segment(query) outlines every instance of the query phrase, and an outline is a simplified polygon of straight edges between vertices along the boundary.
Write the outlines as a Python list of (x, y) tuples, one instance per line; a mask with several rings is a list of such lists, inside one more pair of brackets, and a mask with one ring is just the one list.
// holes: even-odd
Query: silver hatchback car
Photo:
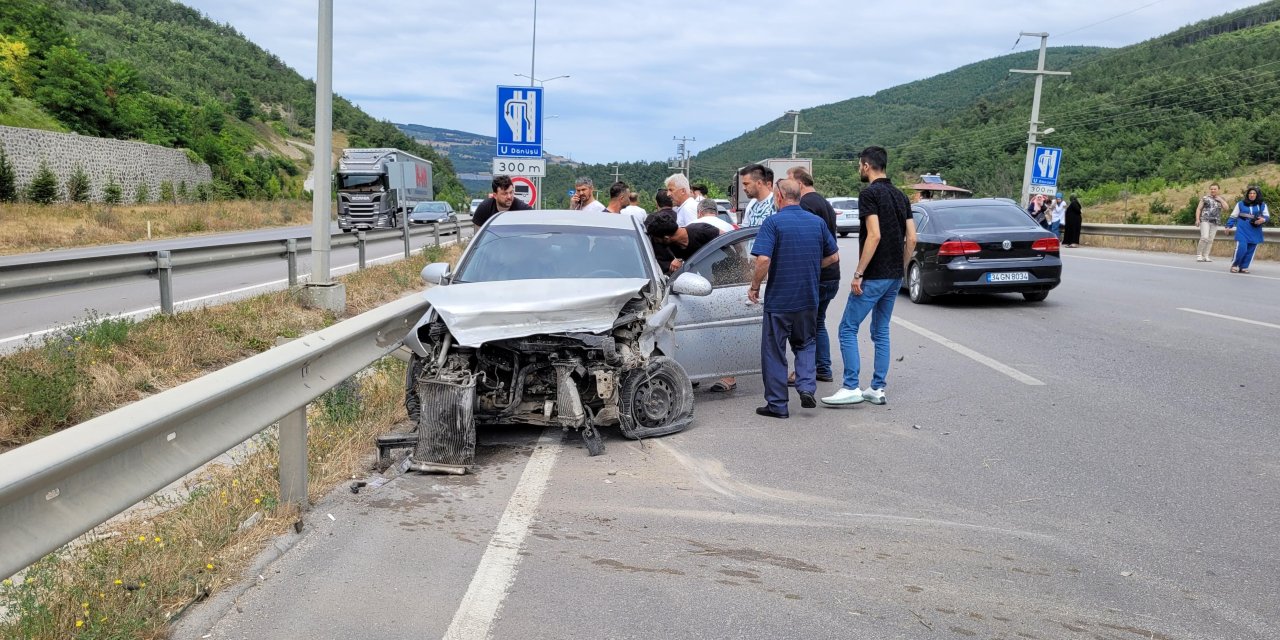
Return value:
[(406, 382), (406, 405), (418, 428), (411, 467), (420, 471), (462, 473), (473, 460), (476, 424), (528, 424), (559, 427), (580, 432), (592, 456), (604, 450), (598, 428), (617, 426), (629, 439), (658, 436), (683, 430), (693, 419), (692, 382), (759, 372), (762, 307), (746, 303), (753, 261), (750, 251), (757, 229), (745, 229), (723, 234), (688, 260), (672, 278), (662, 273), (638, 217), (574, 211), (532, 211), (495, 215), (478, 232), (453, 269), (443, 262), (426, 266), (422, 277), (434, 286), (423, 294), (432, 306), (405, 341), (414, 353)]

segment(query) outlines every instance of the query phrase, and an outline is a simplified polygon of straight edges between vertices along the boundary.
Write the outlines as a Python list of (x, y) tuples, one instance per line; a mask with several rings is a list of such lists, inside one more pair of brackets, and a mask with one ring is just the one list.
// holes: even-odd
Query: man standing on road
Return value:
[(605, 210), (605, 206), (595, 199), (594, 194), (594, 184), (592, 179), (588, 177), (579, 177), (575, 182), (575, 193), (571, 202), (571, 209), (587, 212), (600, 212)]
[(681, 173), (677, 173), (668, 177), (665, 182), (665, 186), (677, 209), (676, 221), (679, 226), (683, 227), (697, 220), (697, 202), (694, 197), (687, 177)]
[(622, 209), (621, 213), (636, 216), (643, 219), (648, 215), (647, 211), (638, 205), (639, 197), (637, 193), (633, 191), (630, 191), (628, 200), (629, 204)]
[(494, 176), (491, 182), (492, 194), (478, 205), (472, 217), (472, 222), (478, 230), (491, 216), (507, 211), (517, 211), (532, 210), (532, 207), (515, 197), (513, 183), (510, 177), (505, 175)]
[[(822, 269), (819, 280), (819, 301), (817, 323), (816, 379), (820, 382), (832, 382), (833, 374), (829, 335), (825, 323), (826, 316), (829, 304), (838, 293), (840, 286), (840, 270), (838, 261)], [(802, 196), (799, 203), (800, 207), (822, 219), (834, 238), (838, 233), (836, 212), (828, 200), (815, 190), (812, 177), (803, 167), (793, 167), (788, 170), (788, 177), (800, 183)]]
[(610, 213), (621, 214), (629, 204), (630, 200), (630, 191), (628, 185), (624, 182), (619, 181), (610, 186), (609, 193), (610, 200), (605, 210)]
[(751, 164), (739, 171), (743, 189), (750, 198), (746, 207), (742, 227), (761, 226), (766, 218), (772, 215), (777, 209), (774, 200), (773, 186), (774, 176), (772, 169), (758, 164)]
[(734, 226), (718, 217), (719, 213), (718, 208), (714, 200), (708, 199), (704, 199), (698, 203), (697, 212), (698, 217), (693, 224), (706, 224), (715, 227), (722, 233), (726, 233), (734, 230)]
[[(853, 275), (850, 293), (839, 329), (839, 338), (844, 369), (842, 388), (832, 395), (821, 399), (828, 405), (856, 404), (865, 400), (875, 404), (885, 404), (887, 400), (884, 389), (890, 362), (890, 324), (894, 303), (901, 285), (906, 262), (914, 251), (916, 234), (909, 201), (901, 191), (894, 187), (886, 175), (887, 153), (882, 147), (871, 146), (861, 152), (859, 169), (861, 181), (870, 183), (859, 195), (860, 221), (859, 240), (860, 248), (858, 265)], [(870, 387), (860, 390), (860, 357), (857, 336), (860, 324), (871, 313), (871, 335), (874, 345), (874, 373)]]
[(786, 351), (789, 344), (794, 355), (797, 375), (795, 385), (804, 408), (816, 407), (815, 359), (819, 277), (821, 268), (836, 263), (839, 259), (837, 244), (824, 222), (798, 206), (801, 195), (800, 182), (785, 178), (778, 183), (775, 193), (782, 209), (764, 220), (751, 250), (756, 259), (748, 297), (749, 302), (758, 304), (761, 285), (767, 273), (769, 286), (765, 296), (761, 353), (766, 405), (755, 409), (758, 415), (777, 418), (789, 418)]
[(1198, 243), (1197, 262), (1212, 262), (1210, 256), (1222, 214), (1228, 207), (1226, 200), (1219, 195), (1220, 187), (1216, 182), (1209, 186), (1209, 194), (1202, 197), (1195, 210), (1195, 223), (1200, 232), (1200, 239)]

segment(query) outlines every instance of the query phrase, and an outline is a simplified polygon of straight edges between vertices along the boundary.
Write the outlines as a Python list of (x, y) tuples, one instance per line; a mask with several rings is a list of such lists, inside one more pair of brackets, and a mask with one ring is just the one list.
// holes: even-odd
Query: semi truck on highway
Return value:
[(340, 159), (336, 176), (338, 199), (338, 227), (345, 232), (360, 230), (401, 227), (408, 213), (419, 203), (433, 200), (432, 162), (394, 148), (345, 149)]
[[(767, 158), (756, 163), (771, 169), (774, 173), (775, 182), (786, 177), (786, 173), (790, 168), (798, 166), (803, 168), (812, 176), (812, 160), (807, 158)], [(731, 210), (737, 214), (743, 213), (750, 198), (742, 188), (741, 176), (735, 171), (730, 194)]]

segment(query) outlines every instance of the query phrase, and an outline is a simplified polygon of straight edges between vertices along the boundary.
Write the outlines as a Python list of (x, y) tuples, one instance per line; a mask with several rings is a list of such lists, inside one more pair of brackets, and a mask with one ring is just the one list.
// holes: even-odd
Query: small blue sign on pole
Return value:
[(1031, 185), (1052, 187), (1057, 185), (1061, 166), (1062, 148), (1038, 147), (1035, 153), (1033, 164), (1031, 180)]
[(508, 157), (542, 158), (543, 122), (543, 112), (542, 105), (543, 89), (539, 87), (519, 87), (497, 86), (497, 156)]
[(568, 190), (567, 191), (567, 196), (571, 197), (575, 194), (575, 190), (574, 189), (570, 189)]

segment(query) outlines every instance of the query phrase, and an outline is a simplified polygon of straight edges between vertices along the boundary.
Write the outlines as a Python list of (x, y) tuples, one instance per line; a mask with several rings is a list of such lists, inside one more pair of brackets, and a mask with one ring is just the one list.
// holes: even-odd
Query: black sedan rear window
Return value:
[(1037, 226), (1027, 213), (1013, 205), (977, 206), (950, 207), (929, 212), (930, 229), (954, 231), (958, 230), (988, 228), (1028, 228)]

